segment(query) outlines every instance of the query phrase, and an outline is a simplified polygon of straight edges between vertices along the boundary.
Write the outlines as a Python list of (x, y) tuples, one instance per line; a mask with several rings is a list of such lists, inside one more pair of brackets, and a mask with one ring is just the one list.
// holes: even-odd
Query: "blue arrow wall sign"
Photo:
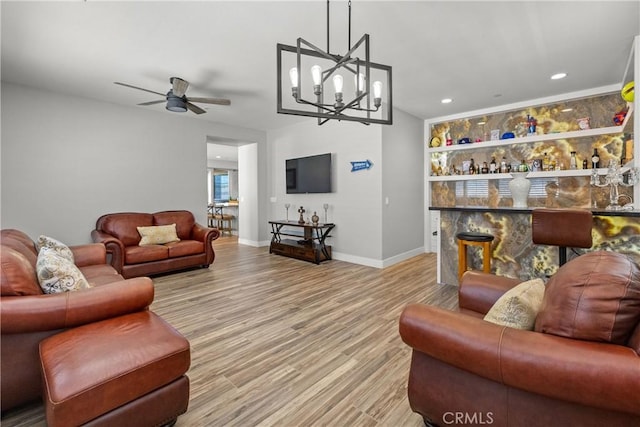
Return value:
[(354, 161), (350, 162), (352, 166), (351, 172), (353, 172), (366, 169), (370, 169), (373, 165), (373, 164), (370, 160), (366, 160), (364, 161)]

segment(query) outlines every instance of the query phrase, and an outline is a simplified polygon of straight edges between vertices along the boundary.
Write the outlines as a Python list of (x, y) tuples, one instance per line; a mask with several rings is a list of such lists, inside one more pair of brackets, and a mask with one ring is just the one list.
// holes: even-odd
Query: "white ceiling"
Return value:
[[(323, 48), (326, 44), (326, 1), (303, 1), (105, 2), (83, 1), (57, 2), (1, 2), (1, 75), (3, 81), (130, 106), (158, 98), (152, 94), (112, 84), (116, 80), (163, 93), (169, 90), (169, 77), (177, 76), (191, 82), (187, 95), (231, 98), (231, 106), (198, 104), (209, 112), (199, 116), (186, 112), (198, 119), (257, 129), (276, 128), (310, 118), (276, 114), (276, 43), (294, 44), (299, 36)], [(634, 35), (640, 34), (640, 1), (593, 1), (497, 1), (352, 1), (352, 39), (357, 40), (365, 32), (371, 35), (371, 60), (393, 66), (394, 106), (422, 119), (619, 83), (623, 75)], [(332, 53), (345, 53), (347, 43), (347, 2), (334, 0), (331, 4)], [(559, 71), (568, 72), (568, 78), (552, 82), (548, 76)], [(161, 104), (139, 108), (171, 114)], [(439, 103), (445, 96), (455, 100), (449, 105)]]
[(209, 142), (207, 145), (207, 159), (214, 161), (232, 162), (238, 163), (238, 147), (239, 143), (235, 142), (230, 144), (226, 144), (214, 143)]

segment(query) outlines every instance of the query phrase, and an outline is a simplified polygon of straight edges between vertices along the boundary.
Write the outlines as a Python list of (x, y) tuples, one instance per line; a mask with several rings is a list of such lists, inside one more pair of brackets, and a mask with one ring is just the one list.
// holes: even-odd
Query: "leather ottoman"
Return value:
[(185, 374), (190, 366), (190, 344), (182, 335), (152, 311), (141, 311), (68, 330), (43, 340), (40, 345), (40, 356), (43, 379), (43, 398), (49, 427), (87, 425), (116, 425), (157, 426), (174, 423), (176, 418), (187, 410), (189, 395), (189, 381)]

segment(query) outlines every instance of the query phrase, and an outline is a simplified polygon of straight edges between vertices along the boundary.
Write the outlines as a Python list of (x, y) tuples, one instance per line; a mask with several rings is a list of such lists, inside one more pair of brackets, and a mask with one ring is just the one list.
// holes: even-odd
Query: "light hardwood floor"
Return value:
[[(238, 245), (236, 237), (223, 237), (214, 242), (216, 260), (208, 270), (198, 269), (154, 278), (156, 297), (151, 309), (163, 317), (188, 338), (192, 347), (192, 363), (188, 375), (192, 381), (189, 411), (178, 419), (177, 426), (423, 426), (421, 417), (411, 412), (406, 395), (406, 385), (411, 352), (398, 335), (398, 321), (401, 310), (407, 303), (420, 302), (454, 309), (457, 305), (457, 287), (436, 285), (436, 254), (424, 254), (382, 270), (335, 260), (318, 265), (267, 253), (269, 249)], [(45, 426), (42, 404), (35, 404), (6, 414), (2, 419), (2, 426)]]

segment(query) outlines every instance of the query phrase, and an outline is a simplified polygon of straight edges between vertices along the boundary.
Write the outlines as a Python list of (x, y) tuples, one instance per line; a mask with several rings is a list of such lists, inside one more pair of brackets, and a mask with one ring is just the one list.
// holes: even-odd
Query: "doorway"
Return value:
[[(245, 154), (256, 152), (257, 143), (218, 137), (207, 137), (207, 186), (208, 190), (207, 201), (209, 212), (218, 215), (222, 215), (229, 221), (224, 223), (224, 228), (229, 228), (228, 232), (224, 232), (221, 236), (230, 236), (237, 237), (240, 244), (244, 241), (251, 242), (257, 237), (253, 236), (255, 228), (254, 224), (257, 220), (258, 193), (252, 190), (258, 188), (257, 175), (257, 156)], [(214, 222), (214, 226), (222, 225), (222, 223)]]

